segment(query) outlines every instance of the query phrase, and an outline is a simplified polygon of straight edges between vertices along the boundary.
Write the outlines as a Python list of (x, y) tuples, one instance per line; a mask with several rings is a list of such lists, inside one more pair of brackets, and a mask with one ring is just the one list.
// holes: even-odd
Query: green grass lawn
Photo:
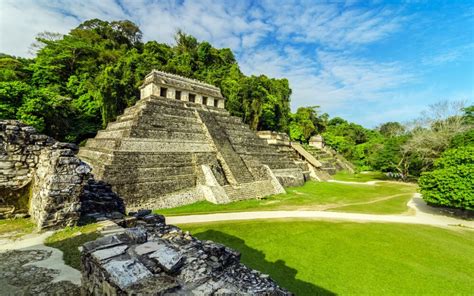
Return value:
[(341, 171), (337, 173), (332, 177), (336, 180), (344, 181), (359, 182), (364, 182), (378, 180), (388, 180), (388, 177), (381, 172), (373, 171), (364, 172), (358, 173), (352, 173), (345, 171)]
[(77, 248), (86, 242), (91, 241), (96, 239), (101, 235), (97, 232), (98, 224), (94, 223), (83, 226), (67, 227), (61, 230), (56, 231), (53, 235), (47, 238), (44, 245), (59, 249), (63, 252), (63, 258), (66, 264), (71, 266), (76, 269), (80, 270), (80, 252)]
[[(249, 211), (276, 210), (326, 210), (349, 211), (365, 213), (384, 214), (404, 213), (407, 209), (406, 203), (417, 189), (415, 185), (411, 184), (380, 182), (375, 185), (357, 184), (347, 184), (327, 182), (322, 182), (308, 181), (304, 186), (298, 187), (286, 188), (287, 193), (277, 195), (269, 196), (263, 199), (252, 199), (217, 205), (206, 201), (202, 201), (189, 205), (168, 209), (164, 209), (156, 210), (155, 212), (166, 215), (181, 215), (211, 213), (226, 212)], [(386, 198), (391, 197), (390, 199), (384, 200), (365, 206), (356, 204), (371, 202)]]
[(472, 295), (474, 288), (474, 232), (467, 230), (454, 230), (415, 225), (371, 223), (328, 222), (301, 220), (274, 220), (270, 221), (250, 221), (195, 225), (180, 225), (183, 229), (188, 230), (200, 239), (217, 241), (242, 252), (242, 263), (268, 274), (282, 286), (299, 295), (458, 295)]
[(0, 235), (11, 238), (18, 238), (26, 234), (32, 233), (35, 229), (35, 224), (28, 218), (18, 218), (16, 219), (8, 219), (0, 220)]

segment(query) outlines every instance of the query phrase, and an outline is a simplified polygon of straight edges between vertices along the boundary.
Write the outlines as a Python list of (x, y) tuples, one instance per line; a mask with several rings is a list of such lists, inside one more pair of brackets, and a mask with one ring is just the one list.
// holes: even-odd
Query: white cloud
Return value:
[(271, 48), (266, 48), (260, 51), (250, 53), (241, 57), (241, 65), (244, 73), (266, 74), (275, 77), (288, 78), (293, 91), (292, 98), (293, 108), (306, 105), (321, 105), (324, 111), (334, 114), (341, 112), (341, 108), (349, 106), (351, 108), (355, 105), (362, 105), (372, 104), (381, 98), (386, 98), (394, 95), (393, 90), (410, 84), (415, 80), (415, 74), (409, 71), (401, 65), (396, 63), (376, 63), (368, 60), (330, 52), (320, 51), (311, 56), (303, 53), (292, 47), (287, 47), (282, 54)]
[(474, 43), (470, 43), (470, 44), (459, 46), (442, 51), (438, 51), (437, 53), (428, 55), (422, 59), (422, 64), (430, 66), (439, 66), (447, 63), (451, 63), (456, 62), (461, 60), (468, 61), (474, 61)]
[[(55, 0), (26, 1), (0, 0), (0, 52), (24, 56), (37, 33), (44, 31), (66, 33), (84, 20), (95, 18), (107, 20), (130, 19), (140, 26), (145, 41), (154, 40), (171, 44), (178, 28), (202, 40), (210, 41), (215, 47), (229, 47), (235, 52), (244, 74), (264, 74), (271, 77), (288, 78), (293, 91), (292, 100), (293, 107), (308, 105), (321, 105), (323, 110), (335, 115), (343, 115), (351, 119), (361, 119), (368, 123), (410, 111), (409, 107), (400, 108), (391, 113), (383, 112), (384, 108), (396, 106), (394, 99), (402, 95), (397, 89), (412, 84), (418, 74), (401, 62), (383, 62), (360, 56), (360, 48), (381, 41), (399, 31), (409, 18), (395, 8), (385, 5), (377, 5), (369, 8), (342, 2), (316, 3), (312, 1), (293, 2), (268, 0), (257, 4), (246, 1), (195, 1), (191, 0), (173, 1), (125, 0), (119, 2), (112, 0), (91, 0), (77, 1)], [(426, 58), (423, 63), (444, 63), (458, 59), (466, 51), (440, 53)], [(377, 109), (382, 110), (374, 115), (367, 112)]]

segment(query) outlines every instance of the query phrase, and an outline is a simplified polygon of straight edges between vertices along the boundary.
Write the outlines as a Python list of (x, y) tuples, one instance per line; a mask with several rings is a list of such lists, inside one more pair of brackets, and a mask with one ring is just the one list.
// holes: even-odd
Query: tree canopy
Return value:
[(37, 55), (31, 59), (18, 58), (6, 55), (0, 55), (0, 118), (19, 119), (60, 140), (79, 142), (90, 137), (139, 99), (139, 87), (145, 77), (152, 69), (156, 69), (197, 79), (220, 87), (227, 100), (226, 107), (232, 115), (240, 116), (253, 129), (270, 129), (287, 133), (290, 119), (290, 99), (291, 91), (288, 80), (269, 78), (265, 76), (245, 76), (240, 70), (231, 50), (227, 48), (217, 49), (207, 42), (200, 42), (194, 37), (178, 31), (175, 38), (177, 42), (174, 46), (153, 41), (143, 43), (141, 30), (131, 21), (105, 21), (94, 19), (84, 22), (64, 36), (47, 32), (39, 34), (33, 46)]

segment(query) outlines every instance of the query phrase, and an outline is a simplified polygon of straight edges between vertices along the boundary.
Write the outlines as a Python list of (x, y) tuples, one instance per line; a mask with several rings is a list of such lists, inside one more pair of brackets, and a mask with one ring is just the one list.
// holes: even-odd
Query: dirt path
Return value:
[(46, 238), (53, 234), (52, 230), (43, 233), (26, 235), (20, 239), (3, 242), (0, 246), (0, 258), (1, 263), (0, 274), (0, 286), (4, 287), (0, 295), (29, 295), (37, 294), (48, 295), (79, 295), (80, 291), (81, 275), (79, 271), (65, 264), (63, 258), (63, 254), (60, 250), (46, 246), (44, 242)]
[(410, 194), (411, 193), (399, 193), (401, 194), (397, 194), (388, 196), (384, 196), (376, 198), (373, 199), (369, 201), (340, 204), (321, 205), (321, 207), (318, 207), (318, 210), (326, 210), (339, 208), (348, 206), (363, 205), (376, 203), (382, 201), (383, 201)]
[(441, 215), (429, 211), (427, 207), (423, 207), (423, 202), (419, 194), (415, 194), (413, 198), (406, 204), (416, 213), (413, 215), (387, 215), (365, 214), (339, 212), (317, 211), (266, 211), (246, 212), (224, 213), (197, 215), (177, 216), (167, 217), (167, 223), (174, 224), (203, 223), (209, 222), (268, 219), (297, 218), (332, 220), (338, 220), (362, 222), (384, 222), (391, 223), (420, 224), (440, 227), (457, 226), (462, 226), (474, 230), (474, 221), (469, 221)]

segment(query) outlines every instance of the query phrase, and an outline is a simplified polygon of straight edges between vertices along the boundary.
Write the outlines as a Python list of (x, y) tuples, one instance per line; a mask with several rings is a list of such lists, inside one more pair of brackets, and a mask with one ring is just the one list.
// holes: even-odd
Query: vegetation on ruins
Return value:
[(472, 293), (472, 276), (474, 272), (474, 237), (471, 230), (458, 229), (454, 231), (448, 229), (418, 225), (410, 225), (390, 223), (363, 223), (292, 220), (251, 221), (180, 225), (184, 230), (188, 230), (199, 239), (220, 242), (241, 252), (243, 263), (268, 274), (282, 286), (299, 295), (350, 295), (354, 294), (367, 295), (468, 295)]

